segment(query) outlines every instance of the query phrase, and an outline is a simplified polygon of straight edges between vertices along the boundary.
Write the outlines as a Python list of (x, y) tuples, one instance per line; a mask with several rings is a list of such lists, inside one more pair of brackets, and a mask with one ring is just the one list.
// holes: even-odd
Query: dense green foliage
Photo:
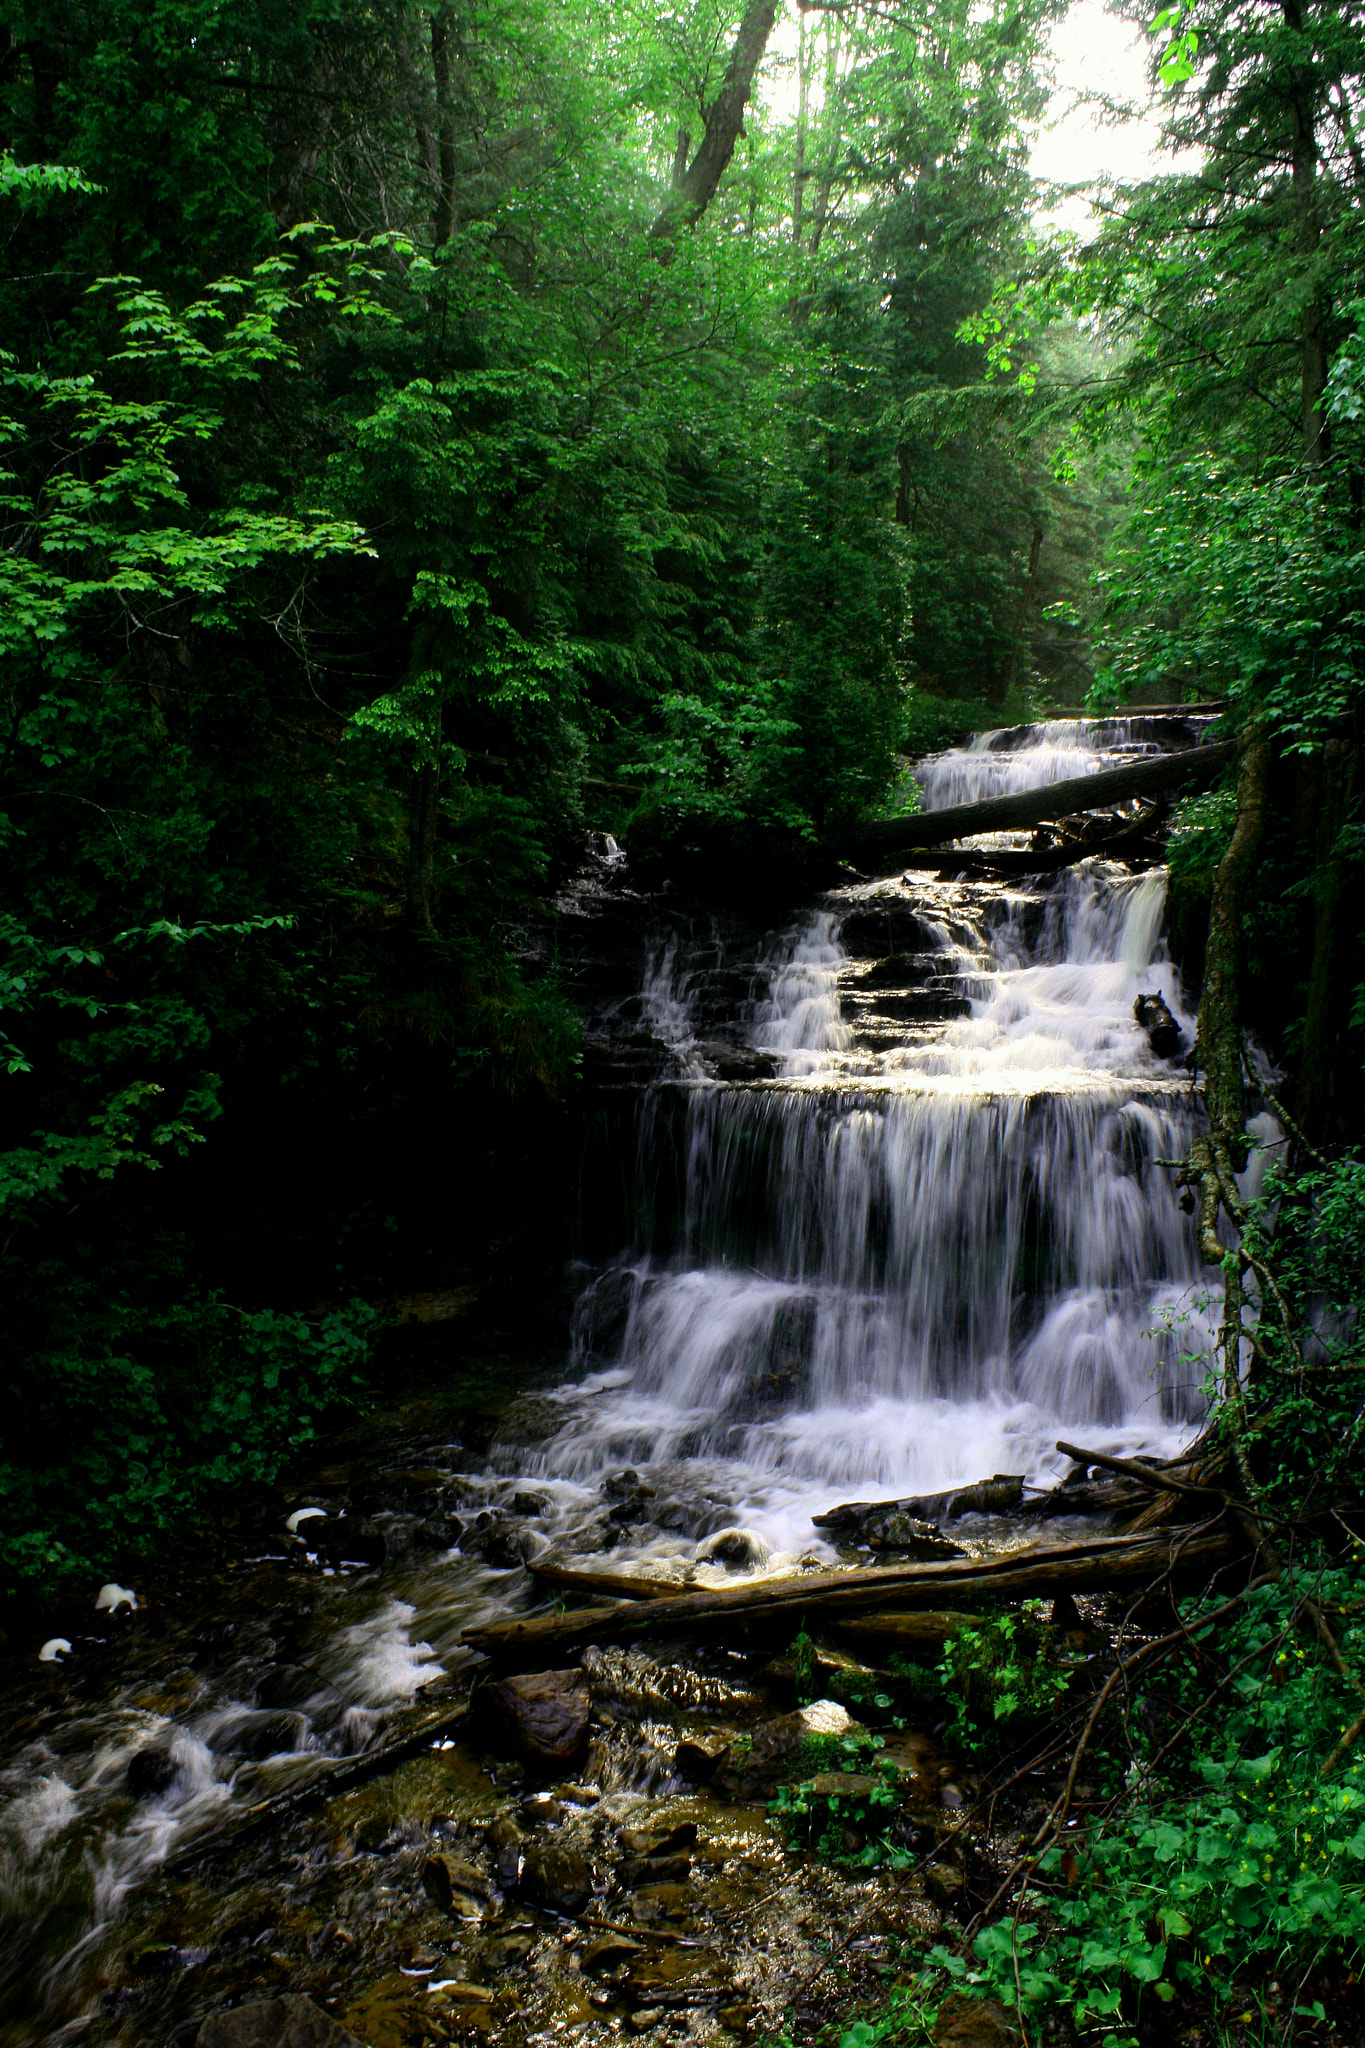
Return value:
[[(9, 1573), (108, 1564), (203, 1483), (268, 1468), (298, 1432), (262, 1411), (250, 1446), (199, 1443), (200, 1378), (177, 1370), (168, 1327), (232, 1389), (256, 1385), (252, 1348), (227, 1339), (220, 1296), (298, 1339), (290, 1373), (306, 1374), (340, 1304), (451, 1263), (486, 1270), (554, 1247), (553, 1112), (574, 1077), (578, 1037), (540, 899), (590, 824), (628, 830), (640, 858), (692, 851), (777, 866), (847, 820), (908, 801), (902, 751), (1028, 702), (1029, 644), (1056, 589), (1031, 540), (1059, 493), (1032, 423), (959, 431), (950, 413), (985, 358), (967, 323), (1029, 251), (1024, 125), (1043, 108), (1042, 49), (1054, 2), (793, 17), (775, 36), (727, 169), (677, 179), (675, 134), (711, 108), (740, 18), (709, 2), (666, 19), (555, 0), (459, 8), (335, 0), (230, 8), (33, 2), (11, 16), (0, 58), (1, 332), (0, 645), (4, 1114), (0, 1161), (8, 1464), (36, 1475), (8, 1489), (0, 1543)], [(551, 1133), (542, 1207), (507, 1200), (536, 1118)], [(77, 1378), (72, 1462), (43, 1447), (48, 1390)], [(88, 1469), (109, 1481), (120, 1507), (87, 1511)]]

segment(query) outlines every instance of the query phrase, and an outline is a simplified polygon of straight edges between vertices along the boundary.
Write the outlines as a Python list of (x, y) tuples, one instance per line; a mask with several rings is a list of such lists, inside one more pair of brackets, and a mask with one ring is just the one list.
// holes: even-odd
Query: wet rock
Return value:
[(634, 1890), (658, 1884), (685, 1884), (690, 1877), (691, 1856), (684, 1854), (654, 1857), (636, 1856), (626, 1858), (618, 1867), (614, 1874), (617, 1885), (624, 1890)]
[(902, 1511), (895, 1511), (880, 1521), (868, 1524), (863, 1539), (876, 1551), (895, 1551), (915, 1560), (929, 1560), (964, 1555), (962, 1547), (943, 1535), (930, 1523)]
[(665, 2015), (662, 2008), (639, 2008), (627, 2016), (627, 2024), (633, 2032), (640, 2033), (648, 2031), (663, 2021)]
[(726, 2030), (732, 2032), (742, 2032), (747, 2028), (753, 2016), (753, 2008), (746, 2003), (737, 2003), (718, 2008), (717, 2019)]
[(512, 1736), (518, 1749), (532, 1759), (563, 1764), (579, 1753), (586, 1736), (591, 1703), (578, 1671), (560, 1670), (509, 1677), (482, 1689), (477, 1696), (481, 1721), (494, 1735)]
[(842, 1772), (824, 1772), (816, 1775), (810, 1782), (811, 1791), (822, 1798), (865, 1799), (873, 1792), (875, 1782), (872, 1778), (861, 1774)]
[(515, 1886), (520, 1874), (525, 1838), (510, 1817), (505, 1815), (499, 1817), (488, 1830), (487, 1841), (494, 1860), (494, 1868), (498, 1883), (505, 1891)]
[(482, 1952), (491, 1966), (496, 1969), (515, 1967), (525, 1963), (536, 1946), (537, 1937), (533, 1933), (524, 1931), (515, 1931), (487, 1944)]
[(951, 1993), (940, 2008), (934, 2038), (936, 2048), (1018, 2048), (1022, 2038), (1019, 2028), (996, 2001), (970, 1998), (960, 1993)]
[(362, 2042), (306, 1996), (288, 1995), (278, 1998), (256, 2001), (210, 2015), (199, 2029), (194, 2048), (366, 2048)]
[(638, 1492), (642, 1485), (639, 1474), (632, 1468), (625, 1468), (617, 1472), (607, 1475), (601, 1484), (600, 1491), (603, 1497), (609, 1500), (621, 1500)]
[(925, 1890), (942, 1905), (951, 1905), (964, 1891), (965, 1881), (962, 1871), (951, 1863), (941, 1861), (930, 1863), (923, 1872)]
[(294, 1664), (279, 1664), (266, 1670), (257, 1681), (254, 1697), (256, 1706), (264, 1708), (301, 1709), (312, 1703), (333, 1704), (339, 1702), (339, 1694), (321, 1676), (314, 1666)]
[(637, 1528), (651, 1521), (654, 1495), (651, 1489), (640, 1487), (632, 1493), (617, 1501), (609, 1511), (607, 1520), (618, 1528)]
[(646, 1952), (645, 1945), (620, 1932), (609, 1932), (589, 1941), (582, 1951), (582, 1968), (586, 1971), (609, 1970)]
[(685, 1821), (666, 1829), (622, 1830), (620, 1838), (622, 1845), (632, 1855), (646, 1857), (671, 1857), (683, 1850), (692, 1848), (697, 1843), (698, 1831), (696, 1822)]
[(614, 1356), (619, 1352), (631, 1311), (640, 1290), (640, 1277), (630, 1268), (613, 1268), (602, 1274), (581, 1296), (574, 1315), (574, 1338), (588, 1351), (605, 1356)]
[(300, 1533), (309, 1548), (324, 1554), (332, 1561), (375, 1565), (382, 1564), (390, 1552), (384, 1531), (372, 1520), (347, 1515), (329, 1516), (323, 1523), (305, 1524)]
[(462, 1532), (460, 1543), (462, 1554), (480, 1556), (485, 1563), (496, 1569), (515, 1569), (541, 1548), (541, 1543), (520, 1525), (484, 1511)]
[(372, 1814), (361, 1821), (355, 1830), (355, 1840), (361, 1849), (370, 1854), (389, 1854), (404, 1846), (407, 1838), (400, 1823), (390, 1815)]
[(414, 1547), (438, 1551), (449, 1549), (457, 1545), (464, 1531), (465, 1525), (459, 1515), (436, 1512), (418, 1523), (412, 1531)]
[(533, 1842), (525, 1851), (522, 1874), (522, 1891), (536, 1904), (562, 1914), (577, 1915), (588, 1904), (592, 1889), (591, 1878), (586, 1858), (577, 1844), (557, 1838)]
[(697, 1558), (699, 1562), (720, 1562), (731, 1568), (757, 1569), (767, 1565), (770, 1554), (769, 1547), (762, 1537), (753, 1532), (742, 1529), (727, 1529), (715, 1533), (697, 1546)]
[(1183, 1043), (1183, 1035), (1178, 1023), (1162, 995), (1158, 993), (1154, 995), (1139, 995), (1134, 1004), (1134, 1017), (1147, 1037), (1150, 1048), (1157, 1057), (1170, 1058), (1179, 1053)]
[(477, 1918), (480, 1911), (479, 1901), (487, 1899), (490, 1889), (489, 1881), (482, 1871), (458, 1858), (437, 1851), (429, 1856), (423, 1870), (423, 1887), (435, 1905), (456, 1919)]
[(234, 1728), (222, 1748), (228, 1754), (254, 1761), (281, 1754), (292, 1753), (298, 1746), (306, 1721), (302, 1714), (291, 1712), (279, 1712), (244, 1720)]
[(526, 1491), (518, 1491), (513, 1496), (511, 1504), (514, 1513), (527, 1518), (536, 1518), (547, 1512), (552, 1504), (550, 1496)]
[(165, 1793), (174, 1781), (176, 1774), (176, 1766), (168, 1744), (153, 1744), (136, 1751), (128, 1763), (126, 1778), (129, 1791), (137, 1798), (157, 1797)]
[(824, 1700), (760, 1724), (752, 1730), (747, 1751), (742, 1743), (733, 1744), (726, 1764), (717, 1775), (717, 1783), (731, 1796), (749, 1799), (769, 1795), (789, 1774), (803, 1744), (816, 1735), (846, 1736), (863, 1732), (838, 1702)]
[(730, 1744), (726, 1737), (688, 1734), (679, 1740), (673, 1759), (673, 1769), (680, 1775), (698, 1783), (706, 1782), (716, 1771), (728, 1752)]

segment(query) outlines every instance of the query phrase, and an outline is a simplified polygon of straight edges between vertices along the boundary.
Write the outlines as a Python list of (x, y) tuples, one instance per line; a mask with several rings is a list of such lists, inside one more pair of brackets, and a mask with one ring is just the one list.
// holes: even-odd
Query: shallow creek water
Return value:
[[(1161, 935), (1166, 879), (1090, 860), (1039, 886), (896, 878), (839, 890), (716, 980), (715, 942), (667, 930), (645, 945), (636, 1010), (662, 1064), (632, 1099), (619, 1257), (582, 1276), (572, 1356), (539, 1371), (505, 1360), (477, 1418), (454, 1376), (439, 1400), (263, 1509), (259, 1528), (174, 1589), (153, 1590), (58, 1662), (12, 1675), (0, 1768), (0, 2048), (55, 2042), (188, 2042), (213, 2005), (289, 1987), (325, 2000), (373, 2048), (491, 2030), (517, 2038), (739, 2032), (777, 2024), (796, 1984), (870, 1990), (938, 1910), (922, 1890), (884, 1895), (879, 1878), (785, 1857), (764, 1810), (773, 1786), (732, 1763), (794, 1699), (767, 1646), (586, 1657), (592, 1712), (585, 1752), (559, 1774), (492, 1755), (459, 1721), (477, 1663), (459, 1641), (464, 1626), (538, 1601), (522, 1559), (547, 1553), (699, 1584), (833, 1561), (810, 1518), (840, 1500), (927, 1492), (1006, 1470), (1039, 1485), (1060, 1474), (1059, 1434), (1108, 1451), (1172, 1451), (1199, 1419), (1210, 1289), (1162, 1161), (1184, 1155), (1194, 1112), (1185, 1068), (1153, 1055), (1132, 1007), (1159, 990), (1191, 1040), (1193, 1021)], [(1072, 722), (991, 736), (924, 767), (930, 808), (1062, 778), (1170, 739), (1135, 722)], [(587, 1919), (635, 1931), (616, 1958), (588, 1955), (595, 1931), (498, 1879), (498, 1824), (581, 1850), (593, 1889)], [(622, 1829), (695, 1823), (690, 1870), (659, 1884), (619, 1884)], [(943, 1823), (939, 1757), (924, 1736), (895, 1735), (927, 1841)], [(486, 1880), (467, 1918), (441, 1911), (421, 1884), (433, 1848), (461, 1857)], [(441, 1714), (415, 1756), (358, 1779), (356, 1761)], [(679, 1744), (704, 1733), (738, 1745), (709, 1783), (680, 1759)], [(701, 970), (731, 995), (725, 1067)], [(1031, 1539), (966, 1525), (953, 1531), (969, 1547)], [(837, 1930), (849, 1943), (836, 1972), (821, 1971), (822, 1948)], [(713, 1539), (743, 1529), (727, 1564)]]

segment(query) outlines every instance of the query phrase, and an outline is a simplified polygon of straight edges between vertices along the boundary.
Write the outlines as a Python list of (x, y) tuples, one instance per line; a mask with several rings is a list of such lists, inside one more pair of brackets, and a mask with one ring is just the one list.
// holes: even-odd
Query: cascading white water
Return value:
[[(564, 1401), (564, 1427), (538, 1453), (542, 1471), (585, 1484), (616, 1463), (651, 1467), (658, 1483), (702, 1485), (781, 1550), (810, 1546), (812, 1514), (852, 1493), (915, 1493), (1000, 1470), (1057, 1471), (1059, 1434), (1113, 1450), (1170, 1448), (1199, 1413), (1212, 1328), (1192, 1228), (1159, 1161), (1184, 1156), (1195, 1115), (1187, 1077), (1152, 1053), (1132, 1011), (1137, 995), (1161, 991), (1189, 1035), (1193, 1026), (1161, 938), (1165, 871), (1136, 878), (1094, 862), (1065, 871), (1044, 899), (985, 885), (907, 882), (906, 899), (969, 998), (959, 1018), (863, 1043), (844, 1012), (872, 976), (842, 953), (839, 924), (886, 890), (852, 891), (790, 935), (768, 967), (769, 993), (755, 1008), (754, 1042), (778, 1058), (780, 1078), (764, 1085), (692, 1087), (676, 1127), (678, 1228), (588, 1289), (577, 1318), (584, 1363), (604, 1365)], [(657, 1113), (642, 1137), (642, 1175), (657, 1176), (663, 1139)], [(1001, 757), (1051, 780), (1056, 754), (1029, 747)]]
[(984, 732), (974, 736), (965, 747), (951, 749), (924, 762), (916, 773), (925, 810), (933, 811), (1064, 781), (1139, 754), (1160, 751), (1153, 742), (1134, 736), (1142, 722), (1129, 719), (1097, 720), (1061, 719), (1029, 727)]

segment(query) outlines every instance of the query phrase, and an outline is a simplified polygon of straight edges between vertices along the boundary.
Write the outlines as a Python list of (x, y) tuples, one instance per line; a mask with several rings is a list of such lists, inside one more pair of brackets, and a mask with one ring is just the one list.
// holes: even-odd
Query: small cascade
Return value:
[(1199, 721), (1172, 715), (1102, 719), (1056, 719), (1036, 725), (977, 733), (965, 746), (952, 748), (925, 761), (916, 772), (924, 809), (931, 811), (1046, 786), (1144, 755), (1166, 751), (1173, 745), (1194, 743)]

